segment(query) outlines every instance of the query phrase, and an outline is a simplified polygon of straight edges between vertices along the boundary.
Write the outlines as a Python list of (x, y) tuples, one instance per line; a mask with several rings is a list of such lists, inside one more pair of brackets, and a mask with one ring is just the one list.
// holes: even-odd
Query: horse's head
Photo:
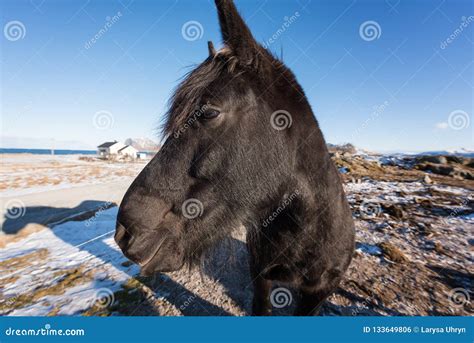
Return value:
[(216, 0), (224, 47), (218, 52), (209, 42), (209, 57), (186, 77), (173, 96), (164, 130), (167, 138), (161, 149), (135, 180), (125, 195), (119, 210), (115, 240), (127, 257), (142, 266), (142, 272), (167, 271), (178, 270), (183, 264), (197, 262), (206, 250), (242, 223), (255, 223), (263, 219), (262, 212), (296, 189), (296, 175), (302, 171), (298, 166), (298, 159), (307, 158), (298, 152), (299, 145), (318, 128), (306, 98), (290, 70), (255, 41), (231, 0)]

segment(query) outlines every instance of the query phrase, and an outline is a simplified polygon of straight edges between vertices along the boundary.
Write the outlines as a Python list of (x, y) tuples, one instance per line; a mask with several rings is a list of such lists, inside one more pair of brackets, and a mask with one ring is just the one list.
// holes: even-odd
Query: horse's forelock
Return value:
[(237, 70), (238, 60), (229, 49), (225, 48), (220, 50), (213, 56), (208, 57), (204, 62), (186, 75), (183, 80), (176, 89), (170, 100), (165, 122), (162, 129), (164, 135), (168, 136), (180, 129), (193, 114), (197, 110), (199, 110), (203, 96), (211, 92), (210, 86), (226, 73), (237, 76), (238, 72)]

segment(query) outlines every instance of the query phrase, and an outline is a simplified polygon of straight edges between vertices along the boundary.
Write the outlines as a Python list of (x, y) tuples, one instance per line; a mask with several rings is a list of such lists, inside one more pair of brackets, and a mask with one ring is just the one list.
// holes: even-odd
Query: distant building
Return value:
[(128, 156), (133, 158), (137, 158), (138, 150), (133, 147), (129, 145), (126, 145), (118, 151), (118, 155), (121, 156)]
[(130, 145), (126, 145), (116, 141), (111, 142), (106, 142), (102, 144), (97, 147), (97, 153), (99, 157), (108, 158), (117, 158), (126, 157), (137, 158), (138, 151)]

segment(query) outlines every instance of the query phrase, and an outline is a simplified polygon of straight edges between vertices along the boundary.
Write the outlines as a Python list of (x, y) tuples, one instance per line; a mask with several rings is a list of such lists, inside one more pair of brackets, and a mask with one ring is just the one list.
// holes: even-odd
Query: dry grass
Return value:
[(0, 238), (0, 249), (4, 248), (6, 245), (15, 242), (19, 241), (25, 238), (31, 234), (42, 230), (46, 228), (45, 226), (39, 224), (35, 224), (29, 223), (31, 224), (27, 224), (24, 228), (14, 235), (1, 235)]
[(133, 177), (137, 175), (145, 165), (144, 161), (134, 162), (118, 162), (114, 163), (82, 156), (75, 157), (30, 155), (2, 155), (2, 168), (0, 174), (0, 191), (5, 191), (37, 187), (57, 186), (63, 184), (75, 184), (84, 183), (89, 181), (98, 182), (109, 182), (114, 179), (128, 177)]

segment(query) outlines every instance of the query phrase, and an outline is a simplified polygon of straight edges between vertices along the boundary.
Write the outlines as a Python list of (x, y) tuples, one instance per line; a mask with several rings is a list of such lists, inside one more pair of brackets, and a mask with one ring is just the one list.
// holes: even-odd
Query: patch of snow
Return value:
[(125, 267), (121, 264), (127, 260), (116, 245), (113, 238), (116, 217), (118, 209), (114, 207), (102, 212), (86, 225), (86, 221), (78, 222), (67, 222), (59, 225), (52, 229), (46, 229), (32, 234), (20, 241), (8, 244), (5, 248), (0, 249), (0, 260), (4, 261), (42, 249), (47, 249), (48, 255), (44, 260), (32, 261), (27, 265), (13, 271), (0, 270), (0, 279), (15, 276), (19, 277), (14, 281), (9, 282), (3, 290), (3, 297), (13, 299), (22, 294), (34, 293), (36, 287), (39, 283), (44, 288), (48, 288), (58, 282), (68, 269), (81, 268), (88, 276), (86, 282), (74, 286), (59, 295), (49, 295), (42, 298), (34, 304), (21, 308), (16, 309), (9, 315), (33, 315), (40, 316), (47, 315), (53, 308), (47, 304), (55, 304), (60, 310), (60, 314), (69, 315), (77, 314), (91, 306), (96, 300), (96, 290), (106, 288), (113, 292), (131, 276), (139, 272), (137, 265)]
[(361, 243), (357, 242), (356, 247), (356, 251), (362, 252), (368, 254), (368, 255), (379, 256), (383, 253), (382, 252), (380, 248), (378, 246), (364, 243)]

